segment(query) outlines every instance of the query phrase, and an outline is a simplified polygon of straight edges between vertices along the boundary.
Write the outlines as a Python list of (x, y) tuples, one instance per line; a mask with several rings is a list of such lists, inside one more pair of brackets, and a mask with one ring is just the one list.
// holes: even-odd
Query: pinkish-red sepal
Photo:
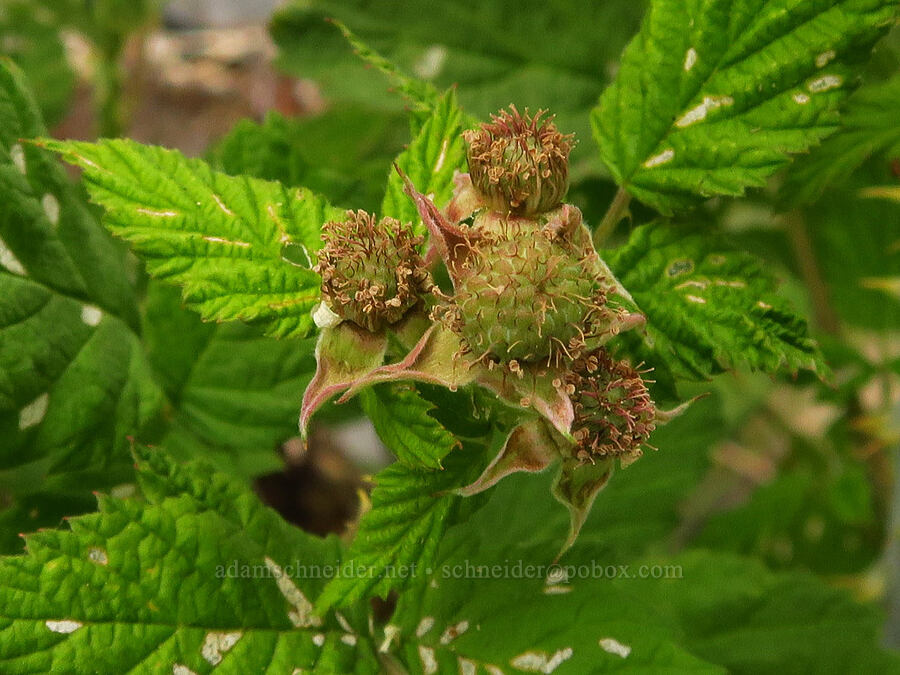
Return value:
[(543, 417), (566, 439), (571, 439), (571, 429), (574, 419), (574, 408), (565, 388), (565, 372), (563, 368), (539, 363), (521, 365), (517, 374), (512, 374), (506, 367), (496, 367), (492, 369), (480, 365), (476, 380), (481, 385), (493, 391), (497, 396), (513, 405), (533, 409)]
[(456, 494), (468, 497), (479, 493), (493, 486), (503, 478), (514, 473), (520, 472), (539, 473), (561, 457), (559, 446), (544, 421), (539, 419), (533, 419), (518, 426), (509, 435), (503, 447), (477, 480), (465, 487), (455, 490)]
[(552, 487), (552, 495), (568, 509), (570, 517), (570, 528), (568, 537), (556, 557), (557, 561), (575, 542), (590, 512), (596, 497), (607, 483), (613, 472), (614, 460), (610, 458), (597, 461), (592, 463), (569, 457), (564, 460)]
[(351, 387), (356, 381), (381, 365), (384, 360), (388, 342), (385, 333), (373, 333), (346, 321), (333, 326), (322, 328), (318, 338), (315, 352), (317, 365), (316, 373), (304, 393), (299, 423), (301, 434), (305, 437), (309, 421), (315, 411), (331, 398)]
[(343, 402), (351, 398), (364, 388), (382, 382), (415, 381), (441, 385), (453, 391), (474, 381), (475, 373), (470, 363), (461, 353), (459, 337), (439, 323), (431, 326), (401, 361), (375, 368), (356, 379), (339, 400)]
[(471, 250), (472, 243), (477, 236), (474, 232), (464, 230), (449, 222), (429, 198), (417, 191), (409, 178), (395, 165), (396, 170), (404, 181), (404, 192), (411, 198), (431, 236), (431, 243), (445, 263), (452, 277), (461, 267)]

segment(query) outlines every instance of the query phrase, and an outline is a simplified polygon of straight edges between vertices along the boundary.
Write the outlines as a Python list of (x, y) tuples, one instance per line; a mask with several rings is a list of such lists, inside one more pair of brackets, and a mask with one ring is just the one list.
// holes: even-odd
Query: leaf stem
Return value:
[(599, 249), (603, 245), (619, 223), (624, 217), (631, 200), (631, 196), (624, 188), (620, 187), (602, 220), (593, 233), (593, 242), (595, 247)]
[[(886, 524), (886, 543), (880, 562), (883, 572), (886, 589), (884, 601), (887, 617), (885, 622), (883, 644), (895, 650), (900, 644), (900, 535), (900, 475), (900, 447), (895, 446), (887, 449), (886, 455), (889, 459), (887, 463), (892, 467), (892, 492), (888, 518)], [(900, 411), (894, 410), (891, 421), (896, 422), (900, 415)]]
[(800, 269), (801, 276), (810, 295), (814, 319), (818, 328), (831, 335), (838, 335), (840, 331), (840, 322), (831, 304), (827, 288), (819, 266), (803, 215), (799, 211), (795, 210), (785, 215), (786, 231)]
[(97, 118), (96, 128), (98, 136), (102, 138), (115, 138), (122, 135), (125, 125), (125, 114), (123, 98), (124, 77), (122, 71), (121, 57), (122, 53), (119, 43), (109, 48), (98, 50), (95, 80), (95, 107)]

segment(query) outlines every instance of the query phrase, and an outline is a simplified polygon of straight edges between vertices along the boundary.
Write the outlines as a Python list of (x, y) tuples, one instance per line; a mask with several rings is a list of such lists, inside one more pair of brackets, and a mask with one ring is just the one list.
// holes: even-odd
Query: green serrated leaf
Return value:
[(3, 318), (0, 338), (0, 427), (5, 441), (0, 453), (0, 464), (7, 467), (45, 457), (53, 458), (49, 471), (74, 470), (82, 467), (101, 472), (112, 464), (123, 460), (128, 436), (136, 433), (157, 411), (161, 403), (161, 393), (154, 382), (136, 337), (117, 319), (93, 314), (79, 303), (59, 296), (27, 280), (0, 274), (0, 314)]
[(742, 194), (746, 187), (763, 185), (766, 177), (787, 162), (790, 154), (804, 151), (838, 128), (837, 106), (852, 88), (855, 66), (892, 22), (896, 6), (895, 0), (844, 0), (837, 2), (766, 0), (740, 3), (729, 0), (704, 0), (698, 4), (679, 0), (654, 0), (639, 33), (624, 52), (620, 70), (591, 117), (603, 158), (619, 184), (642, 201), (666, 214), (696, 204), (700, 197)]
[(343, 576), (331, 582), (317, 601), (318, 610), (323, 611), (335, 606), (351, 606), (369, 595), (386, 596), (390, 590), (407, 584), (416, 576), (432, 573), (426, 566), (434, 557), (454, 502), (460, 498), (453, 496), (433, 496), (436, 491), (450, 487), (438, 479), (441, 474), (416, 472), (402, 464), (398, 463), (379, 473), (375, 478), (376, 486), (372, 494), (372, 509), (364, 515), (344, 562), (348, 569), (362, 572)]
[(322, 115), (311, 117), (287, 118), (271, 111), (261, 123), (248, 120), (241, 120), (210, 154), (214, 168), (233, 175), (249, 175), (261, 179), (278, 181), (287, 186), (304, 186), (326, 197), (331, 203), (349, 205), (375, 212), (383, 196), (384, 180), (392, 161), (409, 138), (409, 126), (406, 115), (401, 112), (387, 112), (360, 105), (333, 105)]
[(25, 0), (8, 0), (2, 4), (3, 12), (0, 16), (0, 50), (20, 67), (35, 87), (35, 94), (43, 116), (51, 125), (60, 120), (66, 111), (75, 85), (75, 76), (67, 61), (65, 48), (60, 37), (60, 26), (55, 23), (53, 13), (45, 11), (34, 2)]
[(875, 608), (858, 604), (845, 593), (804, 574), (773, 574), (758, 563), (730, 555), (692, 552), (670, 559), (640, 559), (623, 566), (606, 566), (603, 560), (589, 557), (570, 567), (568, 579), (546, 584), (547, 567), (530, 566), (527, 553), (508, 551), (500, 555), (483, 552), (448, 563), (436, 589), (429, 589), (419, 609), (419, 628), (400, 633), (400, 654), (407, 666), (417, 671), (432, 661), (442, 666), (436, 672), (464, 671), (464, 664), (528, 672), (551, 672), (560, 675), (600, 672), (814, 672), (841, 674), (851, 671), (894, 672), (900, 665), (896, 655), (883, 651), (878, 644), (881, 617)]
[(875, 521), (871, 489), (861, 465), (844, 465), (833, 469), (834, 475), (818, 475), (806, 465), (781, 472), (772, 482), (760, 487), (746, 504), (712, 517), (698, 538), (698, 545), (760, 557), (774, 568), (803, 567), (821, 574), (860, 574), (880, 551), (883, 533)]
[[(188, 495), (202, 508), (213, 511), (246, 531), (247, 536), (268, 549), (288, 542), (313, 554), (323, 563), (333, 562), (340, 552), (340, 543), (334, 536), (324, 540), (302, 531), (286, 522), (273, 510), (264, 506), (247, 487), (244, 481), (212, 469), (212, 465), (206, 460), (194, 460), (184, 463), (175, 462), (170, 454), (159, 449), (137, 445), (132, 449), (136, 460), (137, 480), (142, 494), (150, 504), (162, 504), (168, 499)], [(310, 581), (309, 591), (320, 591), (324, 581), (320, 578)]]
[(414, 106), (414, 110), (420, 113), (430, 112), (436, 107), (441, 95), (432, 83), (410, 77), (404, 73), (393, 63), (371, 48), (357, 36), (344, 24), (337, 20), (331, 20), (354, 49), (359, 58), (378, 69), (391, 83), (402, 96)]
[(150, 287), (145, 305), (144, 339), (152, 365), (163, 383), (172, 408), (168, 416), (169, 427), (156, 443), (178, 458), (205, 457), (214, 461), (220, 470), (250, 476), (278, 469), (283, 463), (275, 451), (282, 442), (298, 435), (297, 416), (303, 393), (315, 370), (314, 340), (276, 340), (265, 337), (252, 327), (238, 324), (204, 324), (197, 315), (181, 307), (177, 289), (153, 282)]
[(240, 120), (231, 130), (209, 153), (209, 160), (215, 169), (235, 176), (246, 175), (265, 180), (277, 181), (287, 186), (307, 185), (306, 179), (312, 170), (308, 159), (302, 151), (303, 147), (302, 119), (287, 118), (274, 111), (269, 111), (261, 123), (247, 118)]
[(271, 29), (279, 50), (279, 65), (294, 76), (316, 79), (330, 100), (362, 102), (383, 108), (398, 109), (404, 100), (378, 86), (381, 80), (354, 55), (325, 17), (335, 17), (352, 29), (355, 35), (401, 70), (442, 90), (457, 85), (461, 106), (482, 120), (513, 102), (521, 109), (551, 109), (562, 132), (574, 132), (582, 141), (572, 152), (573, 183), (585, 175), (603, 173), (602, 164), (586, 140), (590, 135), (589, 113), (614, 69), (620, 52), (638, 26), (645, 3), (622, 0), (574, 4), (567, 0), (520, 0), (514, 4), (468, 0), (430, 5), (425, 12), (416, 0), (405, 0), (384, 4), (353, 0), (337, 3), (320, 0), (294, 0), (275, 13)]
[(343, 219), (344, 213), (304, 188), (288, 189), (277, 183), (217, 173), (201, 160), (184, 158), (179, 152), (123, 140), (105, 140), (95, 144), (46, 140), (41, 145), (62, 154), (65, 160), (84, 168), (83, 177), (93, 200), (106, 208), (104, 222), (113, 233), (131, 243), (135, 251), (145, 259), (150, 275), (183, 286), (183, 297), (205, 320), (241, 320), (260, 324), (269, 335), (281, 337), (307, 334), (314, 324), (309, 313), (319, 298), (319, 277), (313, 270), (314, 252), (321, 247), (320, 228), (325, 221)]
[[(637, 480), (631, 502), (625, 493), (622, 514), (608, 513), (591, 519), (605, 539), (578, 543), (558, 567), (551, 564), (555, 543), (552, 533), (540, 522), (519, 517), (525, 508), (531, 516), (543, 516), (543, 506), (527, 488), (524, 496), (501, 485), (489, 504), (445, 538), (433, 581), (417, 595), (402, 594), (392, 620), (394, 648), (405, 665), (415, 672), (428, 669), (428, 663), (439, 664), (434, 672), (506, 670), (562, 674), (596, 672), (845, 672), (858, 669), (877, 672), (897, 669), (898, 659), (877, 647), (881, 618), (876, 608), (855, 603), (845, 592), (833, 589), (808, 574), (774, 574), (755, 560), (697, 550), (668, 558), (656, 556), (614, 557), (615, 540), (643, 519), (640, 513), (628, 513), (627, 506), (653, 501), (659, 484), (641, 486)], [(613, 479), (610, 489), (630, 472), (630, 468)], [(685, 434), (684, 452), (696, 446)]]
[[(395, 165), (408, 176), (418, 191), (429, 196), (436, 205), (443, 206), (452, 196), (454, 186), (453, 179), (455, 172), (465, 170), (466, 164), (466, 149), (461, 133), (469, 121), (457, 105), (455, 92), (451, 90), (445, 94), (407, 148), (397, 158)], [(402, 222), (412, 222), (416, 234), (424, 234), (426, 229), (413, 202), (404, 191), (404, 181), (397, 171), (392, 169), (388, 179), (387, 189), (382, 206), (382, 216), (396, 218)]]
[(136, 304), (126, 274), (123, 255), (97, 223), (53, 156), (37, 147), (21, 144), (18, 138), (46, 133), (42, 121), (19, 68), (5, 61), (0, 64), (0, 250), (0, 435), (5, 440), (0, 450), (0, 466), (6, 468), (41, 460), (43, 475), (70, 472), (81, 488), (103, 484), (126, 459), (127, 437), (134, 434), (156, 413), (162, 399), (130, 325), (136, 325)]
[(139, 473), (155, 486), (148, 489), (149, 504), (100, 498), (100, 513), (70, 520), (71, 531), (48, 531), (27, 537), (27, 555), (0, 559), (0, 663), (5, 673), (69, 672), (224, 673), (288, 673), (306, 669), (338, 673), (376, 673), (378, 668), (369, 636), (350, 632), (333, 618), (322, 619), (312, 614), (311, 599), (321, 581), (309, 580), (303, 571), (337, 563), (335, 541), (323, 542), (286, 525), (245, 490), (200, 465), (180, 467), (143, 450)]
[[(667, 583), (650, 579), (623, 582), (636, 596), (651, 599), (667, 596), (660, 611), (673, 614), (685, 629), (684, 644), (700, 657), (722, 665), (730, 672), (809, 672), (842, 674), (854, 669), (863, 672), (896, 672), (900, 666), (896, 653), (885, 651), (879, 646), (882, 618), (879, 608), (854, 601), (846, 591), (825, 585), (822, 581), (806, 573), (775, 574), (757, 562), (734, 556), (692, 551), (670, 561), (681, 566), (682, 579)], [(767, 649), (759, 649), (760, 643), (768, 644)]]
[(475, 508), (482, 502), (477, 498), (463, 499), (446, 492), (467, 484), (476, 477), (483, 459), (484, 447), (474, 445), (455, 451), (444, 459), (444, 471), (415, 470), (399, 462), (375, 475), (370, 509), (362, 516), (354, 539), (342, 562), (348, 573), (333, 580), (325, 589), (317, 602), (319, 612), (335, 606), (351, 606), (369, 596), (385, 596), (392, 590), (423, 583), (434, 573), (432, 568), (443, 533), (458, 516), (460, 511)]
[(421, 605), (419, 623), (398, 636), (398, 654), (411, 672), (550, 673), (557, 675), (612, 672), (651, 673), (721, 674), (728, 671), (698, 656), (677, 640), (678, 626), (658, 614), (653, 604), (606, 580), (545, 585), (544, 578), (550, 566), (537, 566), (516, 552), (512, 558), (477, 557), (456, 560), (443, 567), (437, 590), (429, 589)]
[(714, 237), (686, 226), (653, 224), (635, 228), (626, 246), (601, 254), (648, 319), (645, 341), (677, 376), (690, 379), (704, 379), (717, 372), (743, 366), (768, 372), (811, 370), (823, 376), (829, 373), (815, 343), (808, 335), (806, 324), (775, 291), (775, 282), (759, 260), (748, 254), (730, 250)]
[(25, 276), (57, 292), (96, 306), (121, 318), (134, 328), (138, 324), (136, 307), (123, 252), (102, 229), (87, 206), (80, 190), (70, 183), (64, 170), (52, 154), (21, 141), (46, 134), (46, 128), (22, 71), (8, 60), (0, 60), (0, 195), (0, 270)]
[(42, 528), (59, 526), (65, 516), (70, 516), (93, 511), (97, 501), (89, 494), (74, 495), (40, 492), (19, 497), (11, 506), (0, 510), (0, 551), (1, 555), (19, 553), (24, 549), (23, 533), (36, 531)]
[(851, 98), (842, 114), (840, 131), (829, 138), (814, 153), (797, 161), (788, 173), (786, 183), (780, 188), (780, 196), (788, 203), (794, 205), (815, 202), (831, 185), (842, 186), (856, 169), (872, 156), (883, 155), (890, 157), (900, 155), (900, 126), (896, 121), (897, 110), (900, 106), (900, 76), (895, 76), (889, 81), (861, 88)]
[(395, 454), (399, 461), (412, 468), (442, 469), (441, 461), (459, 442), (429, 413), (436, 407), (421, 397), (412, 386), (377, 386), (360, 392), (360, 399), (363, 410), (372, 422), (382, 442)]
[[(900, 325), (900, 298), (884, 289), (890, 287), (890, 280), (900, 277), (900, 205), (887, 200), (862, 198), (861, 193), (875, 178), (865, 167), (839, 186), (833, 186), (816, 203), (797, 214), (797, 227), (804, 227), (809, 237), (811, 248), (827, 287), (828, 297), (839, 319), (853, 325), (881, 331), (895, 329)], [(878, 174), (887, 173), (880, 166)]]

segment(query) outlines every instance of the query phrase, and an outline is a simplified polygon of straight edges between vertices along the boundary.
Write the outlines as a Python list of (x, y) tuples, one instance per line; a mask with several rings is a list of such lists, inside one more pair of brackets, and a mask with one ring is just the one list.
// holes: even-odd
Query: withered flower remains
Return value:
[(385, 218), (376, 223), (375, 216), (361, 210), (348, 212), (346, 220), (326, 223), (323, 229), (324, 247), (319, 253), (315, 270), (322, 276), (322, 295), (330, 310), (338, 316), (370, 331), (378, 331), (384, 326), (396, 323), (418, 302), (429, 287), (429, 278), (424, 262), (416, 249), (423, 239), (413, 236), (409, 227), (392, 218)]
[(530, 216), (552, 210), (560, 204), (568, 188), (568, 157), (573, 145), (573, 136), (560, 134), (551, 118), (543, 118), (544, 112), (540, 111), (532, 117), (520, 114), (512, 105), (509, 111), (504, 110), (492, 116), (492, 122), (463, 134), (468, 146), (468, 162), (472, 183), (490, 208), (495, 211)]

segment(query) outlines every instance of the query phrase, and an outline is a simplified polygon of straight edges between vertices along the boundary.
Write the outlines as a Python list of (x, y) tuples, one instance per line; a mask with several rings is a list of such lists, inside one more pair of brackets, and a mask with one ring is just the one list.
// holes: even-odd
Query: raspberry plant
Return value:
[[(886, 344), (897, 327), (897, 192), (897, 79), (878, 78), (885, 62), (900, 63), (890, 37), (869, 65), (870, 51), (897, 19), (892, 0), (764, 2), (653, 0), (628, 46), (584, 30), (613, 24), (610, 7), (571, 9), (563, 2), (525, 2), (514, 14), (478, 4), (478, 26), (462, 26), (456, 2), (443, 4), (409, 33), (378, 3), (347, 3), (335, 25), (361, 56), (391, 80), (411, 134), (406, 147), (382, 166), (386, 190), (353, 184), (355, 160), (330, 173), (326, 153), (308, 155), (316, 130), (333, 141), (400, 114), (394, 104), (342, 113), (335, 125), (270, 116), (261, 124), (243, 123), (203, 160), (121, 138), (82, 142), (50, 139), (26, 74), (8, 59), (0, 63), (0, 519), (0, 671), (12, 673), (578, 673), (608, 671), (883, 672), (899, 668), (896, 654), (878, 647), (881, 614), (812, 573), (892, 577), (899, 559), (877, 481), (845, 447), (885, 448), (890, 428), (863, 414), (865, 388), (881, 383), (887, 412), (898, 362), (889, 348), (873, 359), (846, 334), (865, 328)], [(377, 473), (348, 534), (319, 538), (288, 523), (253, 493), (249, 479), (280, 465), (273, 448), (319, 424), (364, 414), (396, 461)], [(721, 480), (709, 450), (753, 435), (768, 392), (801, 388), (859, 418), (834, 422), (817, 447), (779, 416), (789, 446), (779, 476), (732, 509), (705, 509), (696, 484)], [(339, 101), (382, 101), (374, 73), (359, 87), (332, 50), (316, 2), (299, 2), (279, 12), (272, 25), (287, 70), (294, 56)], [(511, 101), (502, 65), (512, 57), (526, 63), (510, 81), (534, 84), (540, 100)], [(779, 286), (775, 272), (806, 282), (822, 346), (788, 296), (803, 299), (803, 284)], [(765, 213), (784, 230), (735, 226), (739, 208)], [(571, 35), (566, 53), (540, 31), (559, 22)], [(595, 71), (607, 58), (618, 66), (606, 89)], [(81, 168), (80, 185), (71, 183), (58, 159)], [(835, 306), (818, 297), (825, 275)], [(512, 38), (501, 47), (490, 27)]]

